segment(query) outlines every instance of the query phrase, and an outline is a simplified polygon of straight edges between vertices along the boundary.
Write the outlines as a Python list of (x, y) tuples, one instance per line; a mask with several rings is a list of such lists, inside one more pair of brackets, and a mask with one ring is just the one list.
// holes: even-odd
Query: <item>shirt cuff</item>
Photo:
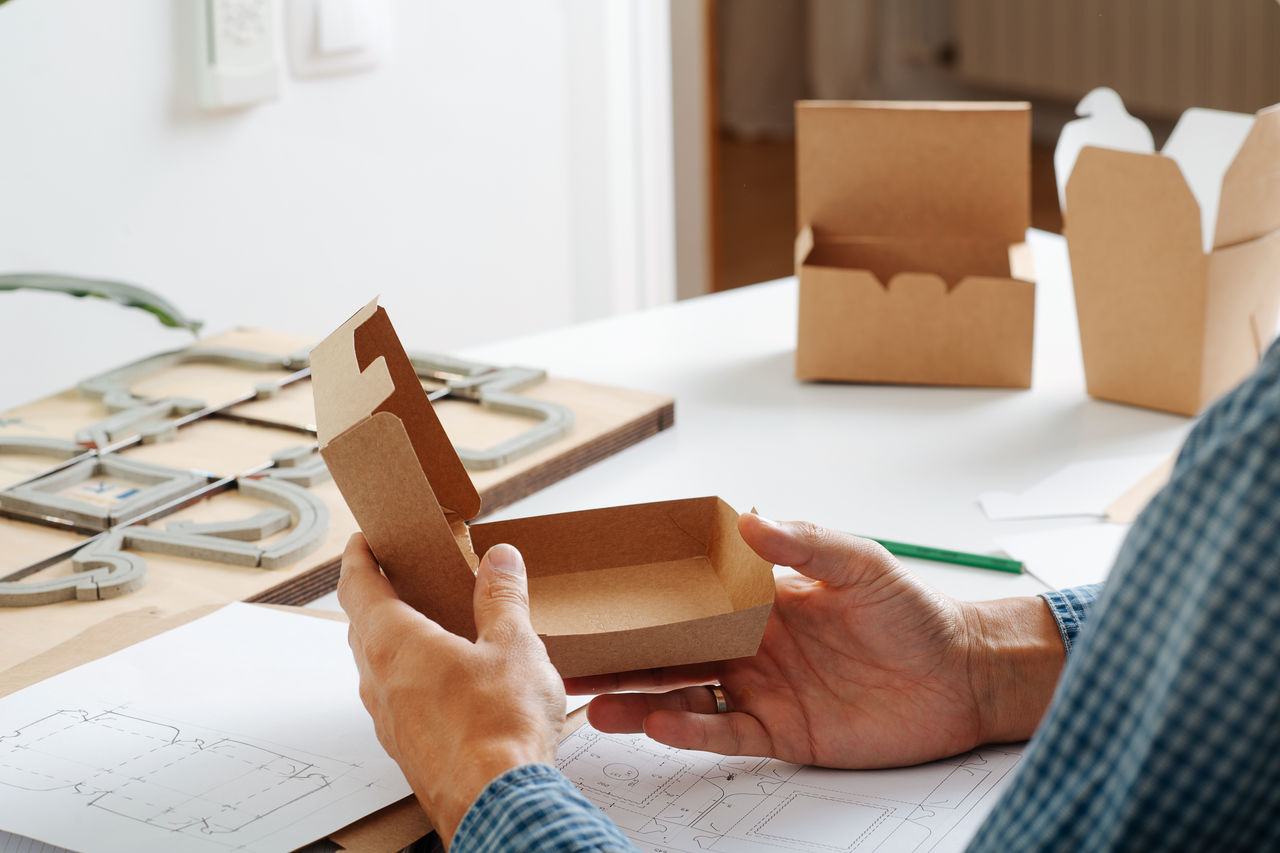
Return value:
[(508, 853), (512, 851), (607, 851), (611, 853), (635, 853), (635, 848), (609, 819), (589, 801), (556, 769), (547, 764), (529, 764), (511, 769), (489, 783), (463, 817), (450, 846), (451, 853)]
[(1102, 589), (1102, 584), (1090, 584), (1072, 588), (1047, 592), (1039, 595), (1045, 600), (1058, 627), (1066, 653), (1070, 655), (1072, 648)]

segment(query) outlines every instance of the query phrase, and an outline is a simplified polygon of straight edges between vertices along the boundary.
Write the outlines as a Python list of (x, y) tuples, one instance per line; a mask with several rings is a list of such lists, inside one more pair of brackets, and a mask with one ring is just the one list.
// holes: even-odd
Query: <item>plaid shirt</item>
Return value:
[(1133, 525), (1088, 626), (1075, 643), (1049, 712), (1022, 758), (1018, 774), (971, 846), (977, 850), (1256, 850), (1280, 848), (1280, 346), (1276, 344), (1251, 379), (1215, 404), (1194, 428), (1179, 457), (1171, 481)]
[[(1181, 453), (1170, 482), (1135, 523), (1101, 596), (1096, 585), (1044, 595), (1062, 634), (1069, 660), (1049, 711), (1022, 758), (1016, 777), (981, 829), (970, 850), (1280, 850), (1280, 344), (1276, 344), (1252, 378), (1214, 405), (1195, 427)], [(531, 764), (508, 772), (489, 785), (466, 815), (454, 839), (452, 852), (635, 850), (613, 824), (551, 767)]]
[(464, 816), (453, 838), (449, 853), (516, 853), (520, 851), (539, 851), (565, 853), (572, 851), (601, 851), (605, 853), (633, 853), (636, 849), (612, 821), (591, 803), (558, 771), (549, 765), (531, 764), (512, 769), (491, 782)]

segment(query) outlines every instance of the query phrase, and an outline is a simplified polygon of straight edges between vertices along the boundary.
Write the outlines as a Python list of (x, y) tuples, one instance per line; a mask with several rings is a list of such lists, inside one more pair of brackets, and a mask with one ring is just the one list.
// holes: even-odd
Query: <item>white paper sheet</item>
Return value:
[(1108, 506), (1168, 459), (1168, 454), (1145, 454), (1072, 464), (1061, 469), (1022, 493), (995, 491), (984, 492), (978, 500), (988, 519), (997, 520), (1078, 516), (1105, 519)]
[(411, 793), (401, 773), (378, 744), (371, 721), (357, 697), (358, 676), (346, 641), (346, 624), (235, 603), (208, 616), (0, 699), (0, 829), (60, 846), (87, 851), (162, 851), (166, 853), (294, 850)]
[(0, 853), (73, 853), (73, 851), (68, 851), (64, 848), (55, 847), (35, 840), (0, 831)]
[(997, 538), (996, 542), (1010, 556), (1023, 562), (1028, 572), (1051, 588), (1057, 589), (1104, 581), (1108, 575), (1131, 525), (1102, 523), (1088, 526), (1075, 526), (1061, 529), (1009, 535)]
[(583, 794), (613, 819), (640, 850), (649, 853), (767, 853), (773, 851), (875, 850), (880, 851), (963, 851), (1006, 785), (1020, 756), (1021, 746), (990, 747), (931, 764), (891, 770), (845, 771), (799, 766), (757, 757), (731, 757), (667, 748), (641, 735), (611, 735), (583, 726), (561, 743), (556, 764)]

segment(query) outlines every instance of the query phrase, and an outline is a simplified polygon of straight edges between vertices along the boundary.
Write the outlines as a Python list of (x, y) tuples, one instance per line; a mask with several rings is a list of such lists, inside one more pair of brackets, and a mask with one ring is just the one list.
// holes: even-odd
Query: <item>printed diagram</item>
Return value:
[(730, 757), (671, 749), (638, 735), (610, 735), (584, 726), (562, 742), (556, 764), (581, 792), (614, 820), (641, 850), (661, 853), (715, 851), (801, 851), (805, 853), (847, 853), (876, 850), (930, 851), (984, 800), (989, 808), (994, 791), (1016, 765), (1021, 747), (986, 748), (939, 762), (896, 770), (844, 771), (799, 766), (759, 757)]
[(309, 761), (222, 736), (192, 736), (176, 727), (113, 711), (63, 710), (0, 737), (0, 793), (5, 786), (66, 797), (69, 820), (74, 820), (74, 805), (100, 809), (162, 830), (229, 837), (264, 817), (329, 786), (334, 775), (349, 768), (337, 762), (329, 771)]

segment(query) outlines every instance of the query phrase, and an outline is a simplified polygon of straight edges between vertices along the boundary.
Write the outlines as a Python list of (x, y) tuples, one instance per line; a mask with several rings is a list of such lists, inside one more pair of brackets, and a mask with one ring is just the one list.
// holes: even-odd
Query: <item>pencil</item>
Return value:
[(869, 537), (861, 537), (877, 542), (894, 555), (1007, 572), (1021, 574), (1024, 570), (1024, 563), (1011, 559), (906, 543)]

